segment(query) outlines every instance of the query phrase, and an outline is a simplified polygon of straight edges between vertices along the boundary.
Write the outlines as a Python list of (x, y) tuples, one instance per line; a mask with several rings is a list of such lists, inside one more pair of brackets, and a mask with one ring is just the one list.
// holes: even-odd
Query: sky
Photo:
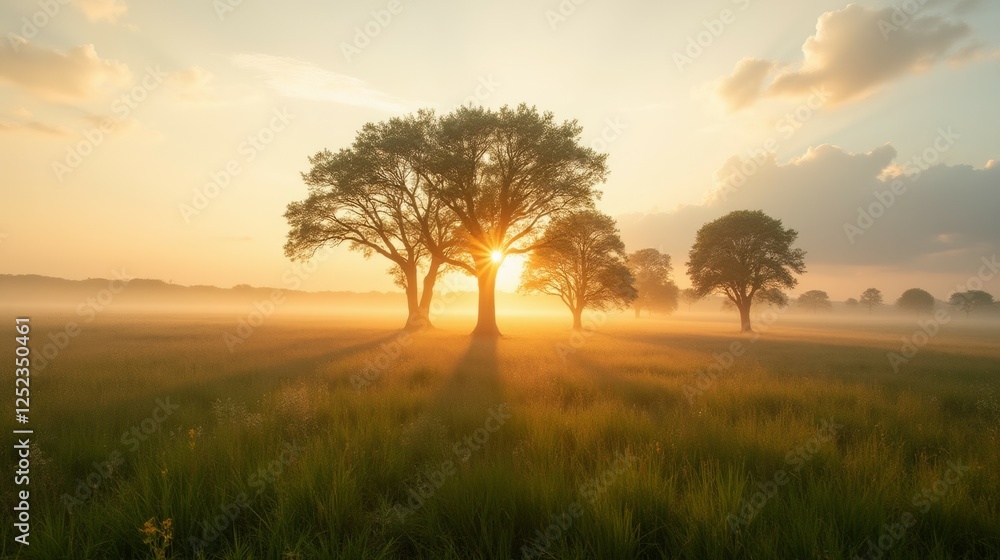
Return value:
[[(1000, 253), (1000, 140), (996, 103), (1000, 89), (1000, 4), (983, 0), (915, 0), (848, 4), (834, 1), (720, 0), (705, 2), (612, 2), (605, 0), (462, 2), (403, 0), (352, 2), (233, 0), (180, 0), (164, 3), (123, 0), (9, 0), (0, 5), (0, 273), (51, 275), (77, 279), (125, 274), (186, 284), (275, 286), (317, 290), (393, 290), (386, 263), (338, 248), (306, 269), (284, 258), (285, 206), (306, 196), (307, 157), (323, 149), (346, 148), (362, 125), (427, 108), (445, 112), (467, 102), (492, 107), (525, 102), (584, 127), (581, 142), (609, 155), (610, 174), (597, 208), (616, 218), (629, 251), (652, 246), (673, 255), (677, 284), (687, 286), (684, 262), (698, 226), (737, 208), (761, 209), (798, 231), (808, 270), (795, 290), (825, 289), (836, 301), (875, 286), (892, 299), (908, 287), (923, 287), (941, 299), (967, 283)], [(518, 262), (510, 260), (501, 271), (500, 290), (516, 287)], [(980, 279), (984, 289), (1000, 296), (1000, 280)]]

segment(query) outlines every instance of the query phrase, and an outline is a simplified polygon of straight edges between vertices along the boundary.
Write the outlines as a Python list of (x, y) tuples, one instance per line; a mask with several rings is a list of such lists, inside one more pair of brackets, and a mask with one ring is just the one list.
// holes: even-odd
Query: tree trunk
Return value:
[(499, 337), (501, 334), (496, 323), (495, 300), (495, 290), (498, 265), (487, 261), (477, 272), (478, 294), (478, 317), (476, 326), (472, 333), (473, 336), (494, 337)]
[(750, 308), (751, 306), (749, 302), (746, 302), (741, 304), (737, 304), (738, 309), (739, 309), (741, 325), (741, 332), (745, 333), (749, 332), (753, 332), (751, 327), (750, 318)]
[(639, 306), (635, 306), (634, 309), (634, 315), (636, 319), (640, 318), (641, 309)]
[(582, 308), (580, 309), (575, 309), (572, 311), (573, 315), (573, 330), (583, 330), (582, 321)]
[(409, 330), (418, 330), (421, 326), (420, 313), (418, 301), (417, 276), (416, 267), (403, 269), (405, 280), (405, 291), (407, 302), (408, 316), (404, 329)]
[(421, 328), (433, 328), (429, 315), (437, 277), (442, 263), (433, 257), (423, 281), (423, 290), (418, 307), (419, 318), (422, 323)]

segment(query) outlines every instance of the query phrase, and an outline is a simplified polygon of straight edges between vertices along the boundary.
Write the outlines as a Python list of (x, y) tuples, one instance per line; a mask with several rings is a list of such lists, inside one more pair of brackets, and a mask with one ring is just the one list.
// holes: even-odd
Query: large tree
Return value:
[(633, 279), (625, 263), (625, 248), (613, 219), (595, 210), (581, 210), (552, 220), (540, 240), (540, 244), (526, 260), (522, 274), (520, 290), (524, 292), (535, 292), (558, 296), (573, 314), (573, 329), (582, 329), (582, 314), (585, 309), (606, 310), (627, 307), (636, 296)]
[(794, 287), (798, 280), (792, 275), (805, 273), (804, 251), (792, 246), (798, 235), (794, 229), (785, 229), (780, 220), (769, 217), (761, 211), (738, 210), (706, 224), (697, 232), (695, 242), (690, 251), (687, 265), (694, 289), (702, 296), (717, 292), (727, 297), (739, 309), (742, 332), (751, 332), (750, 305), (762, 295), (769, 299), (783, 296), (781, 290)]
[(969, 290), (967, 291), (954, 293), (950, 296), (949, 303), (954, 306), (958, 307), (964, 311), (968, 317), (971, 312), (983, 308), (991, 308), (994, 304), (994, 298), (990, 293), (980, 290)]
[(662, 253), (652, 247), (636, 251), (628, 256), (628, 266), (634, 278), (638, 295), (633, 304), (635, 315), (638, 318), (643, 310), (670, 313), (677, 310), (680, 290), (671, 278), (673, 268), (670, 255)]
[(498, 110), (463, 106), (437, 120), (427, 150), (420, 160), (419, 171), (429, 194), (450, 210), (462, 228), (464, 256), (450, 263), (477, 278), (479, 295), (477, 323), (473, 335), (498, 336), (495, 309), (495, 289), (497, 270), (507, 255), (529, 253), (539, 247), (542, 229), (548, 221), (573, 211), (592, 207), (599, 193), (593, 188), (607, 178), (606, 156), (580, 144), (581, 128), (575, 121), (557, 123), (551, 113), (540, 113), (534, 108), (522, 104), (516, 108), (504, 107)]
[(897, 301), (897, 305), (904, 310), (912, 311), (915, 313), (929, 313), (933, 310), (935, 303), (934, 297), (928, 292), (922, 289), (917, 288), (913, 288), (905, 291)]
[[(423, 112), (416, 115), (363, 126), (350, 148), (334, 152), (323, 150), (308, 159), (312, 168), (302, 176), (309, 189), (306, 200), (289, 204), (285, 216), (290, 226), (284, 253), (293, 260), (308, 260), (321, 246), (347, 243), (350, 249), (361, 252), (365, 257), (379, 255), (391, 261), (390, 272), (405, 292), (408, 310), (406, 328), (429, 326), (428, 312), (436, 279), (442, 267), (449, 263), (461, 245), (455, 218), (447, 207), (428, 194), (423, 178), (414, 167), (426, 149), (427, 139), (434, 122), (433, 113)], [(419, 270), (425, 267), (422, 297), (419, 292)]]
[(871, 314), (872, 310), (883, 303), (883, 296), (880, 290), (873, 288), (868, 288), (861, 294), (860, 303), (868, 308), (869, 314)]
[(818, 311), (828, 310), (832, 308), (832, 304), (827, 293), (821, 290), (810, 290), (800, 295), (797, 299), (798, 305), (815, 313)]

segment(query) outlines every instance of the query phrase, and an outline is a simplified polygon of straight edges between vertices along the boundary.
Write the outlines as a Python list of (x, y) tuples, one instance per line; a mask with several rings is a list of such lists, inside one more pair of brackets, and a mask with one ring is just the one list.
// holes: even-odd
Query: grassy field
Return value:
[[(102, 316), (87, 324), (32, 380), (31, 547), (13, 544), (11, 484), (0, 487), (4, 512), (0, 553), (4, 558), (435, 558), (1000, 558), (1000, 348), (998, 331), (952, 322), (896, 372), (885, 357), (916, 331), (916, 321), (865, 327), (779, 319), (758, 337), (737, 335), (734, 323), (616, 318), (585, 336), (573, 336), (560, 321), (502, 320), (505, 337), (495, 342), (472, 340), (465, 319), (444, 322), (434, 331), (403, 337), (390, 322), (276, 318), (257, 328), (231, 353), (223, 338), (235, 326), (230, 318)], [(34, 351), (69, 318), (33, 320)], [(13, 356), (13, 329), (0, 342), (0, 356)], [(13, 445), (3, 445), (3, 465), (14, 465)], [(6, 412), (0, 425), (8, 435), (15, 426)]]

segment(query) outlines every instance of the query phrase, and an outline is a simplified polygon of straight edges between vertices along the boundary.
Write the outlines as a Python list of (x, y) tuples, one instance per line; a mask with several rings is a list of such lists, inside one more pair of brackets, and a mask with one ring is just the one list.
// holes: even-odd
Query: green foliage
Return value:
[(827, 293), (821, 290), (810, 290), (800, 295), (797, 299), (797, 304), (802, 307), (813, 312), (828, 310), (832, 309), (832, 304)]
[(637, 316), (644, 310), (652, 312), (669, 314), (676, 310), (678, 306), (680, 291), (671, 278), (673, 268), (670, 255), (661, 253), (657, 249), (647, 248), (636, 251), (629, 255), (627, 263), (632, 275), (635, 279), (637, 295), (633, 305)]
[(918, 288), (913, 288), (905, 291), (897, 301), (897, 305), (900, 309), (917, 313), (928, 313), (932, 312), (935, 304), (935, 298), (928, 292)]
[(804, 251), (792, 246), (798, 235), (794, 229), (784, 229), (781, 221), (768, 216), (761, 211), (738, 210), (730, 213), (701, 227), (697, 233), (686, 264), (694, 288), (701, 297), (715, 292), (724, 295), (740, 309), (743, 331), (750, 330), (748, 315), (751, 304), (760, 297), (779, 305), (785, 300), (782, 290), (795, 287), (798, 281), (793, 275), (805, 273)]
[(949, 302), (950, 304), (959, 308), (965, 312), (967, 316), (972, 312), (978, 310), (991, 308), (995, 303), (992, 295), (986, 292), (979, 290), (969, 290), (969, 291), (953, 293), (950, 297)]
[(522, 274), (520, 290), (527, 293), (534, 292), (558, 296), (574, 315), (574, 326), (580, 328), (580, 315), (585, 309), (606, 310), (624, 308), (637, 297), (632, 277), (625, 263), (625, 247), (620, 238), (614, 219), (595, 210), (583, 210), (553, 219), (540, 240), (540, 245), (526, 260)]

